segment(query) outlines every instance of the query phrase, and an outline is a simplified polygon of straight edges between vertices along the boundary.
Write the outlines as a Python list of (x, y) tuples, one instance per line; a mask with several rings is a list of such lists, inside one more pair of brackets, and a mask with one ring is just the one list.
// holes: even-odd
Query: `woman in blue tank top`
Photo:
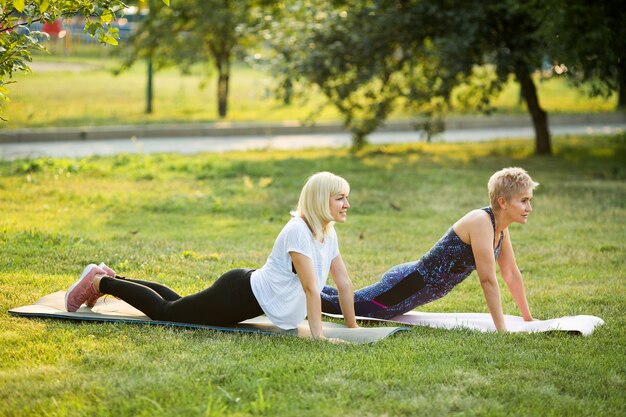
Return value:
[[(488, 183), (490, 206), (471, 211), (455, 223), (431, 249), (419, 260), (395, 266), (383, 274), (379, 282), (354, 292), (355, 312), (357, 316), (388, 319), (443, 297), (476, 269), (485, 298), (496, 328), (500, 331), (506, 331), (496, 271), (496, 262), (524, 320), (532, 321), (521, 274), (516, 262), (507, 226), (513, 223), (525, 224), (532, 209), (531, 202), (533, 190), (538, 184), (522, 168), (507, 168), (493, 174)], [(322, 292), (322, 308), (325, 313), (341, 314), (337, 292), (334, 288), (326, 286)]]

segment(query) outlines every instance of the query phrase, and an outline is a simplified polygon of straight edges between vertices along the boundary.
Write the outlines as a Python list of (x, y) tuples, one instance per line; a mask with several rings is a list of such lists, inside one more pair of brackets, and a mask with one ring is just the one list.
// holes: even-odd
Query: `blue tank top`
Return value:
[[(416, 268), (422, 276), (426, 284), (430, 286), (434, 286), (448, 291), (461, 282), (476, 269), (476, 265), (471, 246), (461, 240), (451, 226), (442, 237), (416, 264)], [(495, 217), (490, 207), (481, 209), (489, 214), (494, 231), (494, 242), (495, 240)], [(503, 238), (503, 232), (501, 232), (499, 238), (498, 244), (494, 250), (494, 255), (496, 259), (499, 255)]]
[[(354, 292), (355, 310), (357, 316), (388, 318), (407, 312), (417, 307), (441, 298), (466, 278), (476, 269), (476, 265), (471, 246), (464, 242), (460, 238), (451, 227), (431, 249), (420, 260), (397, 265), (386, 271), (378, 282)], [(340, 309), (337, 290), (331, 287), (324, 287), (322, 294), (322, 307), (324, 312), (333, 313), (340, 313)], [(501, 232), (493, 254), (497, 260), (503, 239), (503, 232)], [(495, 218), (491, 209), (487, 207), (482, 209), (489, 214), (494, 231), (495, 242)]]

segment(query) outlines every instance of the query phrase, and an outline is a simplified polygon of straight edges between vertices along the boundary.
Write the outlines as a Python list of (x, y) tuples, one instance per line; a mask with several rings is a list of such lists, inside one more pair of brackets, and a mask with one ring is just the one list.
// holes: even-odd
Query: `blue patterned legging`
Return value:
[[(420, 261), (398, 265), (385, 272), (378, 282), (354, 292), (354, 298), (355, 312), (357, 316), (387, 319), (407, 312), (417, 307), (441, 298), (449, 292), (454, 285), (430, 285), (425, 281), (423, 275), (416, 269)], [(321, 294), (323, 312), (333, 314), (341, 314), (337, 289), (325, 285)]]

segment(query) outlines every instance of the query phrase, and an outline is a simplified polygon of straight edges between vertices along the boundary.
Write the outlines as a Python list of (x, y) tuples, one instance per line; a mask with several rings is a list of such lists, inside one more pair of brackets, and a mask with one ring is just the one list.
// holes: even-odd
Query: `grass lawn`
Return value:
[[(0, 416), (179, 416), (258, 415), (285, 416), (474, 416), (623, 416), (626, 411), (626, 247), (626, 135), (607, 137), (555, 138), (556, 157), (533, 157), (531, 141), (507, 141), (471, 144), (421, 144), (369, 147), (356, 156), (344, 150), (249, 152), (186, 156), (166, 154), (0, 162)], [(294, 338), (235, 334), (123, 324), (78, 324), (64, 321), (18, 318), (7, 314), (7, 310), (69, 286), (87, 263), (104, 261), (126, 276), (162, 281), (185, 295), (204, 288), (228, 268), (262, 265), (297, 198), (306, 176), (327, 169), (346, 177), (352, 184), (349, 223), (337, 226), (342, 253), (357, 288), (372, 282), (389, 267), (421, 256), (460, 215), (487, 204), (486, 182), (493, 171), (511, 165), (524, 166), (541, 185), (535, 192), (534, 211), (527, 225), (510, 227), (517, 258), (525, 278), (531, 308), (536, 319), (581, 314), (598, 315), (607, 323), (588, 338), (566, 334), (495, 334), (415, 328), (372, 345), (338, 345)], [(487, 312), (475, 273), (445, 298), (422, 308), (425, 312)], [(504, 313), (518, 314), (510, 295), (503, 290)]]
[[(117, 59), (110, 57), (63, 57), (37, 55), (34, 59), (32, 74), (18, 74), (15, 78), (16, 83), (9, 86), (11, 102), (5, 106), (3, 117), (9, 121), (1, 124), (0, 128), (82, 126), (157, 123), (218, 122), (215, 71), (209, 78), (196, 66), (189, 75), (181, 75), (177, 69), (168, 69), (154, 74), (154, 112), (149, 115), (145, 114), (146, 102), (146, 65), (142, 61), (128, 71), (116, 76), (111, 71), (119, 65)], [(287, 106), (271, 97), (272, 85), (271, 76), (237, 63), (231, 75), (227, 121), (254, 122), (272, 122), (288, 120), (305, 120), (323, 101), (321, 94), (311, 93), (309, 103), (297, 103)], [(614, 111), (617, 98), (589, 98), (583, 91), (574, 88), (563, 79), (538, 80), (538, 93), (542, 105), (549, 113), (589, 113)], [(497, 113), (526, 113), (525, 106), (519, 104), (519, 85), (511, 81), (494, 102)], [(317, 121), (341, 120), (338, 113), (333, 107), (326, 107), (318, 116)], [(407, 119), (415, 116), (399, 109), (390, 118)]]

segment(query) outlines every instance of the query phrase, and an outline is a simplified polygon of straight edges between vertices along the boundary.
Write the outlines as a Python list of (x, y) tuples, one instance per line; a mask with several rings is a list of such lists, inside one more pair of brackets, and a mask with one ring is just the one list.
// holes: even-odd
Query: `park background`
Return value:
[[(551, 137), (551, 153), (539, 156), (535, 142), (527, 139), (451, 144), (438, 141), (356, 148), (257, 151), (220, 153), (94, 156), (82, 158), (35, 158), (0, 162), (0, 356), (0, 416), (47, 415), (329, 415), (590, 415), (620, 416), (626, 412), (624, 243), (626, 187), (626, 136), (622, 134)], [(512, 165), (525, 167), (539, 183), (529, 225), (511, 228), (519, 265), (523, 271), (532, 311), (538, 319), (589, 313), (606, 321), (588, 338), (564, 334), (495, 334), (415, 328), (373, 345), (348, 347), (292, 338), (232, 334), (116, 324), (80, 324), (9, 317), (7, 310), (69, 286), (87, 263), (104, 261), (127, 276), (160, 280), (185, 294), (201, 289), (230, 267), (261, 266), (295, 203), (304, 179), (316, 171), (329, 170), (348, 178), (352, 186), (349, 222), (337, 227), (343, 255), (357, 289), (372, 282), (390, 266), (420, 257), (464, 212), (487, 204), (486, 181), (495, 170)], [(347, 116), (331, 103), (318, 113), (319, 105), (329, 99), (320, 85), (310, 85), (289, 105), (275, 95), (276, 74), (238, 52), (233, 58), (226, 117), (218, 117), (218, 74), (212, 61), (190, 62), (183, 75), (177, 67), (165, 67), (154, 72), (152, 113), (146, 113), (147, 60), (143, 57), (127, 70), (115, 75), (132, 52), (122, 36), (119, 46), (101, 46), (78, 34), (68, 47), (66, 36), (42, 42), (52, 53), (33, 52), (32, 73), (16, 72), (8, 85), (10, 101), (3, 106), (4, 130), (150, 124), (299, 122), (328, 122), (343, 126)], [(532, 73), (542, 108), (552, 115), (620, 114), (618, 91), (601, 90), (596, 81), (561, 73), (563, 62), (541, 61)], [(452, 99), (450, 108), (404, 106), (405, 96), (385, 120), (424, 120), (423, 116), (480, 118), (528, 114), (515, 74), (509, 73), (487, 108), (470, 108)], [(475, 273), (444, 299), (419, 309), (440, 312), (487, 311)], [(517, 314), (513, 301), (502, 284), (505, 313)], [(338, 18), (350, 2), (336, 2)], [(518, 10), (507, 1), (489, 4)], [(590, 97), (599, 87), (603, 95)], [(357, 114), (364, 121), (373, 114)]]

